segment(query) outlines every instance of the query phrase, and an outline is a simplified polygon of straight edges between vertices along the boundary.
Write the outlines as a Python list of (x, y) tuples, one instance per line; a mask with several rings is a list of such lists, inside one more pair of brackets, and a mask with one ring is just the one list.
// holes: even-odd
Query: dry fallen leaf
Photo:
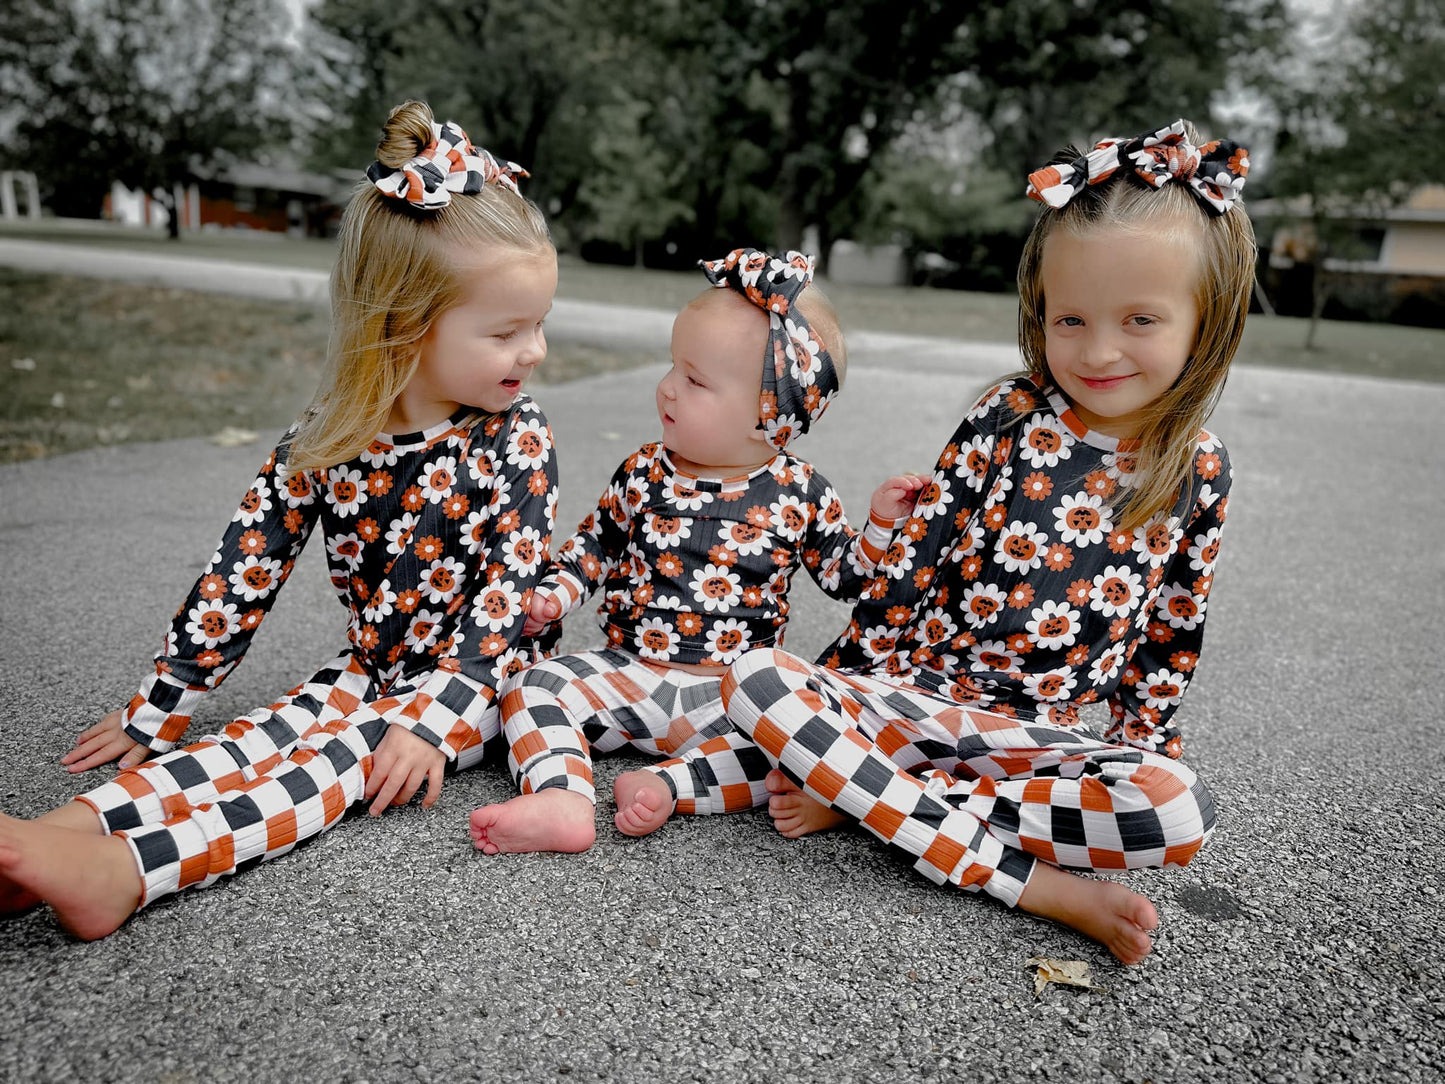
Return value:
[(1105, 989), (1092, 982), (1091, 967), (1086, 961), (1064, 961), (1041, 957), (1034, 957), (1027, 960), (1027, 965), (1038, 967), (1034, 980), (1036, 997), (1040, 996), (1047, 985), (1051, 983), (1100, 990)]
[(244, 446), (255, 442), (258, 438), (258, 434), (250, 430), (227, 426), (211, 436), (211, 442), (219, 446), (228, 448)]

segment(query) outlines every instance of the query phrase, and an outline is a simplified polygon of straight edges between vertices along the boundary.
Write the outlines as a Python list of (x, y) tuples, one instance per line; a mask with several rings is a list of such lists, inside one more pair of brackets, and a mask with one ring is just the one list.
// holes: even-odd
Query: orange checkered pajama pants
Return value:
[(744, 654), (724, 678), (722, 693), (730, 720), (807, 793), (859, 822), (872, 833), (916, 858), (915, 868), (934, 881), (986, 892), (1015, 906), (1039, 858), (1065, 868), (1101, 871), (1187, 863), (1212, 834), (1215, 818), (1211, 796), (1188, 767), (1164, 756), (1103, 741), (1084, 731), (967, 707), (919, 685), (828, 670), (771, 648)]
[[(112, 780), (80, 796), (99, 816), (106, 831), (128, 841), (144, 882), (143, 904), (183, 888), (205, 886), (248, 862), (274, 858), (335, 824), (364, 791), (372, 755), (389, 725), (383, 716), (401, 701), (381, 695), (372, 679), (351, 655), (345, 653), (273, 704), (234, 721), (221, 732), (120, 773)], [(482, 758), (482, 740), (460, 753), (455, 766), (464, 768)], [(478, 729), (497, 733), (497, 712), (489, 707)]]
[(676, 814), (710, 814), (747, 810), (767, 804), (764, 781), (772, 766), (753, 744), (728, 723), (719, 693), (720, 679), (643, 661), (623, 652), (608, 649), (553, 657), (506, 679), (500, 690), (502, 725), (512, 774), (523, 794), (561, 787), (596, 801), (591, 757), (630, 747), (650, 755), (671, 758), (647, 768), (661, 776), (672, 790)]

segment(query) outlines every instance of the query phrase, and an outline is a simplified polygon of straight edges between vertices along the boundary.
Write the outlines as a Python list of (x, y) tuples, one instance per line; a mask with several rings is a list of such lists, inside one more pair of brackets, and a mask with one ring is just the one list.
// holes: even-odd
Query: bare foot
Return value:
[(769, 800), (768, 811), (776, 829), (785, 837), (795, 838), (832, 829), (848, 823), (849, 818), (808, 795), (779, 770), (773, 769), (766, 778), (765, 785), (772, 796)]
[(41, 820), (22, 821), (0, 815), (0, 874), (19, 890), (29, 892), (50, 905), (62, 927), (82, 940), (94, 940), (115, 931), (136, 909), (142, 897), (142, 882), (129, 847), (122, 839), (56, 827)]
[[(40, 816), (37, 820), (55, 827), (65, 827), (94, 834), (104, 834), (99, 818), (91, 807), (81, 802), (73, 801)], [(29, 911), (42, 902), (38, 895), (17, 885), (6, 876), (0, 873), (0, 917), (16, 915)]]
[(470, 834), (476, 848), (488, 854), (548, 851), (571, 853), (586, 851), (595, 840), (595, 807), (584, 795), (558, 788), (548, 788), (533, 794), (522, 795), (505, 802), (478, 807), (470, 814)]
[(627, 836), (640, 837), (649, 834), (661, 827), (672, 814), (674, 804), (671, 790), (665, 780), (654, 772), (636, 770), (620, 774), (614, 782), (614, 797), (617, 808), (614, 823), (618, 830)]
[(1103, 944), (1124, 964), (1131, 965), (1142, 961), (1153, 948), (1149, 933), (1159, 925), (1157, 911), (1148, 899), (1115, 882), (1095, 880), (1074, 875), (1040, 860), (1019, 900), (1019, 907), (1031, 913), (1056, 920)]

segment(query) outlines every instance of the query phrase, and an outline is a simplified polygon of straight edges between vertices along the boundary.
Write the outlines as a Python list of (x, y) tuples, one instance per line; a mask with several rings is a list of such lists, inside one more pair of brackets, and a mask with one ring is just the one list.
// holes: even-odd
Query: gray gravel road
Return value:
[[(1440, 652), (1445, 608), (1445, 547), (1440, 546), (1445, 388), (1256, 370), (1236, 373), (1215, 420), (1238, 470), (1201, 673), (1182, 709), (1188, 760), (1214, 789), (1222, 820), (1217, 836), (1189, 869), (1127, 875), (1164, 916), (1152, 958), (1130, 970), (1072, 932), (920, 880), (904, 861), (856, 830), (787, 842), (762, 814), (681, 820), (639, 842), (604, 827), (587, 855), (482, 857), (468, 846), (466, 812), (512, 792), (499, 764), (451, 778), (437, 807), (349, 818), (317, 842), (214, 888), (158, 902), (100, 944), (71, 942), (43, 910), (0, 925), (0, 1080), (1005, 1081), (1437, 1081), (1445, 1070), (1440, 952), (1442, 815), (1433, 787), (1445, 772)], [(173, 609), (205, 561), (265, 448), (223, 449), (194, 440), (130, 445), (0, 468), (0, 810), (28, 817), (72, 796), (77, 785), (56, 763), (76, 732), (130, 696)], [(952, 367), (881, 339), (859, 356), (843, 396), (803, 448), (857, 510), (881, 476), (930, 464), (968, 398), (997, 367), (959, 347)], [(580, 519), (619, 460), (651, 432), (651, 369), (540, 390), (562, 451), (564, 523)], [(344, 620), (312, 546), (240, 670), (208, 700), (197, 726), (213, 726), (281, 692), (343, 641)], [(812, 654), (842, 625), (844, 611), (807, 584), (798, 588), (791, 648)], [(1036, 955), (1092, 961), (1103, 991), (1050, 988), (1036, 999), (1026, 961)], [(585, 617), (569, 628), (569, 647), (598, 642)], [(601, 761), (599, 791), (630, 763)]]

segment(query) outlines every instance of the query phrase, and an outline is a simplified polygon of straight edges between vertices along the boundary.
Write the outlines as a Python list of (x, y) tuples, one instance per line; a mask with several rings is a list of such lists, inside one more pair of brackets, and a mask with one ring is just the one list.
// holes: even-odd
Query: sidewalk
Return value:
[[(1152, 958), (1126, 971), (1077, 934), (929, 884), (858, 829), (788, 842), (760, 814), (679, 820), (643, 841), (613, 832), (604, 799), (597, 847), (583, 856), (480, 856), (468, 846), (465, 813), (512, 791), (504, 769), (493, 765), (450, 779), (436, 808), (350, 818), (315, 843), (210, 889), (157, 903), (103, 943), (70, 943), (43, 911), (0, 926), (0, 1080), (472, 1079), (510, 1081), (1213, 1081), (1434, 1081), (1445, 1068), (1438, 945), (1445, 818), (1436, 794), (1445, 757), (1445, 690), (1439, 680), (1445, 576), (1441, 545), (1444, 387), (1241, 368), (1210, 425), (1227, 441), (1237, 472), (1201, 671), (1181, 712), (1189, 760), (1214, 791), (1222, 825), (1190, 868), (1124, 875), (1164, 916)], [(78, 789), (56, 762), (77, 731), (131, 694), (161, 633), (270, 445), (228, 449), (189, 440), (115, 447), (0, 468), (0, 809), (33, 816)], [(981, 382), (1006, 367), (960, 343), (923, 356), (883, 338), (802, 448), (856, 510), (888, 472), (929, 466)], [(559, 439), (565, 525), (589, 510), (617, 462), (652, 432), (654, 367), (537, 390)], [(213, 726), (285, 689), (342, 640), (344, 621), (313, 543), (241, 669), (204, 705), (201, 723)], [(841, 628), (846, 610), (800, 585), (788, 647), (809, 656)], [(1103, 992), (1052, 987), (1034, 998), (1030, 957), (1090, 960)], [(598, 642), (588, 617), (568, 626), (568, 647)], [(599, 793), (634, 760), (599, 762)], [(632, 310), (615, 321), (628, 334), (641, 325)]]

